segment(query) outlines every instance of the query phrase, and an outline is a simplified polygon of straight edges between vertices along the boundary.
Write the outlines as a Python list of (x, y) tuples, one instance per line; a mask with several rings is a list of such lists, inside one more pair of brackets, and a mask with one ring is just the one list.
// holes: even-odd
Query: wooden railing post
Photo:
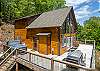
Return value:
[(16, 59), (18, 54), (18, 49), (16, 49), (15, 53)]
[(18, 62), (17, 61), (18, 49), (16, 49), (15, 55), (16, 67), (16, 71), (18, 71)]
[(85, 40), (85, 46), (86, 44), (86, 38)]
[(95, 48), (95, 39), (94, 41), (94, 50)]
[(52, 57), (51, 60), (51, 71), (54, 71), (54, 61)]
[(16, 62), (16, 71), (18, 71), (18, 62)]
[(31, 62), (31, 53), (29, 53), (29, 62)]

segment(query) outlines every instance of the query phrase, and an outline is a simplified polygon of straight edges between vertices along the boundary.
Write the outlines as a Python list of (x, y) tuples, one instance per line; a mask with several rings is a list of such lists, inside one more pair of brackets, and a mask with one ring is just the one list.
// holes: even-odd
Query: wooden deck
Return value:
[[(92, 68), (87, 68), (87, 67), (72, 63), (64, 61), (54, 60), (56, 59), (48, 57), (38, 54), (29, 52), (24, 50), (14, 49), (10, 52), (11, 53), (7, 55), (5, 54), (7, 53), (2, 54), (5, 56), (6, 55), (6, 56), (0, 63), (0, 71), (10, 71), (10, 70), (16, 63), (16, 71), (18, 71), (18, 67), (17, 63), (19, 63), (35, 71), (93, 71), (96, 69)], [(10, 50), (10, 48), (9, 48), (6, 52)]]
[(40, 71), (46, 71), (44, 70), (49, 71), (62, 71), (66, 69), (66, 70), (73, 71), (92, 71), (92, 68), (87, 68), (87, 67), (72, 63), (63, 61), (55, 60), (55, 59), (44, 56), (41, 55), (28, 52), (27, 53), (20, 55), (18, 55), (18, 61), (19, 63), (24, 65), (32, 69), (38, 69), (36, 70), (40, 69)]
[[(35, 71), (67, 71), (65, 70), (74, 71), (91, 71), (94, 69), (84, 67), (84, 66), (79, 65), (67, 62), (63, 61), (54, 60), (53, 58), (46, 57), (41, 55), (35, 54), (25, 51), (26, 53), (24, 54), (20, 54), (14, 55), (14, 56), (9, 58), (8, 60), (9, 61), (6, 61), (0, 65), (0, 71), (10, 71), (11, 68), (12, 68), (15, 63), (16, 62), (21, 64)], [(15, 51), (11, 52), (10, 56), (13, 52), (14, 52)], [(23, 50), (20, 50), (21, 51), (25, 52)], [(9, 55), (7, 56), (9, 57)], [(10, 68), (8, 67), (12, 67)], [(19, 49), (18, 51), (19, 52)]]

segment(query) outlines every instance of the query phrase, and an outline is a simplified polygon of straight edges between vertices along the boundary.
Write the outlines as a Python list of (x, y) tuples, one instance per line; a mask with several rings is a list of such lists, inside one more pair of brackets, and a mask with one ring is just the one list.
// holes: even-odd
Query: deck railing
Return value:
[(2, 58), (0, 64), (0, 66), (6, 62), (11, 56), (13, 56), (16, 50), (17, 49), (13, 49), (13, 51), (10, 47), (0, 58)]
[(81, 43), (79, 44), (89, 44), (94, 46), (95, 48), (95, 40), (90, 40), (84, 39), (86, 40), (77, 40)]
[[(51, 58), (43, 55), (30, 52), (26, 51), (27, 50), (17, 49), (13, 49), (13, 51), (10, 47), (3, 55), (2, 57), (5, 56), (7, 56), (3, 58), (5, 59), (0, 62), (0, 66), (8, 60), (11, 56), (15, 55), (16, 57), (17, 58), (22, 59), (29, 63), (36, 65), (39, 67), (46, 69), (49, 71), (67, 71), (65, 70), (72, 71), (94, 71), (94, 67), (88, 68), (87, 67), (72, 63), (64, 61), (55, 60), (55, 58)], [(95, 40), (93, 45), (94, 47), (95, 50)], [(87, 41), (86, 39), (85, 44)], [(15, 54), (16, 52), (16, 56)], [(8, 53), (10, 54), (7, 54)]]
[[(76, 71), (92, 71), (95, 69), (89, 68), (85, 68), (87, 67), (76, 64), (64, 61), (55, 60), (55, 58), (49, 58), (49, 57), (34, 53), (28, 52), (29, 51), (20, 50), (16, 50), (19, 52), (23, 52), (26, 54), (20, 55), (18, 55), (18, 58), (20, 58), (31, 63), (36, 65), (40, 67), (48, 70), (49, 71), (65, 71), (63, 70), (67, 71), (65, 70)], [(26, 52), (27, 53), (25, 53), (25, 52)]]
[(92, 45), (93, 45), (92, 55), (91, 59), (91, 63), (90, 67), (93, 68), (95, 68), (95, 49), (96, 45), (95, 47), (96, 41), (94, 40), (88, 40), (84, 39), (86, 40), (79, 40), (81, 44), (89, 45), (87, 44)]
[[(46, 69), (51, 70), (51, 64), (52, 66), (51, 62), (52, 58), (47, 57), (39, 54), (31, 53), (27, 51), (19, 49), (17, 49), (18, 55), (17, 54), (18, 58), (20, 58), (26, 61), (36, 65), (42, 68)], [(21, 54), (19, 53), (25, 53), (23, 54), (19, 55)]]

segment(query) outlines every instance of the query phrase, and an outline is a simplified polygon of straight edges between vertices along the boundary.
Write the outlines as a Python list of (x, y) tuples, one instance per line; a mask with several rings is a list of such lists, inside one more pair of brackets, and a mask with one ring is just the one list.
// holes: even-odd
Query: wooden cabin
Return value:
[(73, 47), (73, 44), (76, 39), (76, 35), (77, 25), (73, 9), (73, 7), (66, 7), (64, 8), (55, 10), (47, 12), (45, 12), (41, 14), (33, 16), (23, 18), (15, 20), (15, 37), (20, 37), (21, 41), (26, 43), (28, 49), (29, 48), (30, 48), (39, 52), (43, 54), (53, 54), (60, 55), (67, 51), (69, 48)]
[(27, 47), (29, 48), (33, 48), (33, 44), (32, 40), (27, 38), (26, 35), (27, 37), (27, 29), (26, 28), (29, 24), (30, 26), (30, 23), (34, 21), (40, 14), (37, 15), (29, 16), (18, 19), (16, 19), (14, 24), (15, 26), (15, 39), (19, 39), (23, 42), (26, 43)]

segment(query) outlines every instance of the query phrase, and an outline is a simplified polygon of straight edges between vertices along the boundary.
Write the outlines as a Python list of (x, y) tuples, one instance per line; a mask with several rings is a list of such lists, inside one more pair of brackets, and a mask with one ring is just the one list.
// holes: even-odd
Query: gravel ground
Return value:
[(96, 51), (96, 71), (100, 71), (100, 51)]
[(10, 40), (13, 40), (14, 38), (14, 25), (9, 24), (5, 24), (1, 26), (0, 27), (0, 41), (4, 42), (4, 43)]

